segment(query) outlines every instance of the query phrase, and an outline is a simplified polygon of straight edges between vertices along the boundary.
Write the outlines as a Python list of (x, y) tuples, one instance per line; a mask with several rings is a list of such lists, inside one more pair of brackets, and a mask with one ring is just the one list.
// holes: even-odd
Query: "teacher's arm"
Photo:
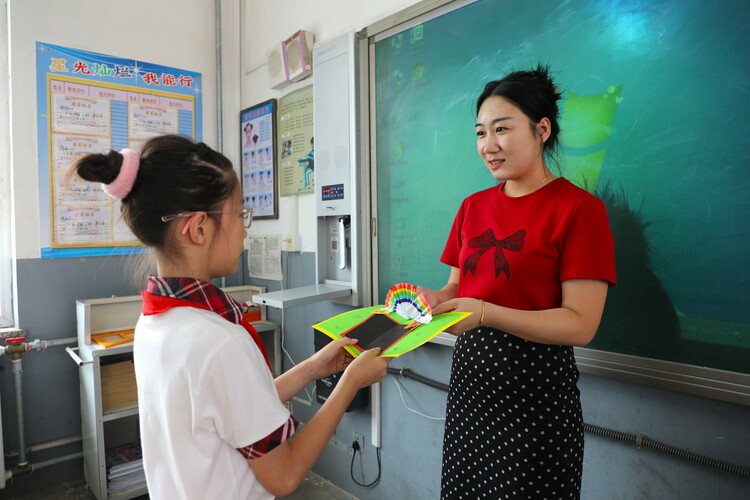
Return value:
[(452, 266), (448, 281), (441, 289), (437, 290), (429, 289), (424, 287), (418, 286), (416, 292), (417, 295), (424, 293), (425, 298), (430, 306), (433, 308), (442, 303), (456, 298), (458, 294), (458, 285), (460, 273), (459, 269)]
[(562, 282), (562, 302), (559, 308), (535, 311), (529, 311), (508, 308), (471, 298), (456, 298), (442, 303), (432, 310), (434, 315), (452, 311), (472, 312), (470, 316), (448, 329), (448, 332), (457, 335), (469, 329), (475, 328), (481, 319), (482, 325), (490, 326), (530, 341), (545, 344), (584, 346), (591, 342), (600, 324), (609, 285), (606, 281), (590, 279), (573, 279)]

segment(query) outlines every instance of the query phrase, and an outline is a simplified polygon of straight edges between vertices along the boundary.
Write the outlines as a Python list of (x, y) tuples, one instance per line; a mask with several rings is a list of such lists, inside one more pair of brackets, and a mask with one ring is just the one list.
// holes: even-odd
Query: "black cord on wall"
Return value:
[[(360, 449), (358, 441), (354, 440), (352, 444), (353, 455), (350, 467), (350, 471), (351, 479), (358, 485), (364, 487), (371, 487), (375, 485), (380, 481), (381, 475), (381, 465), (380, 448), (376, 448), (377, 461), (378, 467), (377, 477), (372, 482), (368, 484), (364, 484), (357, 481), (354, 476), (353, 469), (355, 458), (358, 452), (361, 454), (362, 452)], [(364, 470), (363, 473), (364, 476)]]

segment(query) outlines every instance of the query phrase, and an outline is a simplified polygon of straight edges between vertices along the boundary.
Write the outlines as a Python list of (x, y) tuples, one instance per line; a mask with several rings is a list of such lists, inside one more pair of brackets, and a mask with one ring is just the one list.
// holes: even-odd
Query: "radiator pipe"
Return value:
[[(3, 474), (6, 480), (18, 475), (32, 472), (33, 466), (28, 462), (25, 435), (25, 425), (23, 407), (22, 374), (22, 354), (31, 351), (40, 351), (51, 347), (67, 345), (78, 343), (75, 337), (44, 341), (37, 339), (31, 342), (0, 346), (0, 356), (7, 354), (11, 356), (12, 370), (14, 377), (16, 407), (18, 451), (17, 449), (18, 461), (16, 467), (11, 470), (0, 470), (0, 474)], [(54, 459), (42, 464), (36, 467), (52, 465)], [(4, 489), (6, 481), (0, 481)]]
[(17, 467), (22, 468), (26, 466), (28, 462), (26, 455), (25, 430), (24, 424), (23, 405), (22, 380), (22, 363), (20, 353), (16, 353), (12, 355), (12, 371), (14, 375), (15, 387), (16, 408), (18, 437), (18, 450), (19, 450)]
[(32, 464), (32, 470), (36, 470), (68, 461), (83, 458), (83, 452), (77, 452), (57, 457)]
[(77, 337), (70, 337), (68, 338), (45, 340), (35, 339), (35, 341), (10, 345), (0, 346), (0, 356), (8, 354), (7, 355), (21, 354), (27, 352), (34, 351), (38, 352), (51, 347), (64, 346), (77, 344)]
[(31, 473), (39, 469), (65, 462), (71, 460), (83, 458), (83, 452), (76, 452), (70, 454), (58, 457), (32, 464), (28, 463), (22, 467), (20, 464), (11, 470), (5, 470), (5, 477), (6, 481), (12, 478)]
[[(63, 446), (78, 443), (82, 441), (82, 434), (77, 434), (68, 437), (39, 443), (30, 445), (26, 448), (27, 453), (49, 449)], [(16, 448), (11, 450), (6, 450), (4, 454), (5, 458), (12, 458), (17, 456), (20, 454)]]
[[(725, 472), (745, 478), (750, 478), (750, 468), (745, 467), (715, 459), (654, 440), (642, 434), (632, 434), (592, 425), (584, 422), (583, 426), (585, 432), (630, 444), (640, 449), (646, 449), (672, 456), (710, 468)], [(417, 374), (407, 368), (388, 367), (388, 373), (411, 379), (446, 392), (450, 386)]]

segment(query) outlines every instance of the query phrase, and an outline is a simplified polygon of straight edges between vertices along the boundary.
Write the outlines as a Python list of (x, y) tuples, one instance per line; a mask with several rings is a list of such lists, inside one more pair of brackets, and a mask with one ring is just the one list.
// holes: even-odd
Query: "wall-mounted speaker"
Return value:
[(284, 61), (283, 48), (283, 43), (279, 43), (279, 44), (270, 49), (266, 54), (266, 66), (268, 73), (270, 85), (273, 89), (281, 89), (292, 83), (287, 79)]
[(282, 43), (285, 67), (286, 71), (286, 78), (294, 83), (308, 77), (312, 72), (312, 50), (314, 43), (314, 37), (313, 33), (301, 30), (294, 34)]

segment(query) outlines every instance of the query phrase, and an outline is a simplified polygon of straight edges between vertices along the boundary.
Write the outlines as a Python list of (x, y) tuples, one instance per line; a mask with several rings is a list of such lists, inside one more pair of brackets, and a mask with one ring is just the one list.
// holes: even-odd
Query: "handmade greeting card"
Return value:
[(386, 297), (385, 304), (349, 311), (313, 325), (314, 328), (335, 340), (347, 337), (357, 339), (357, 344), (344, 346), (355, 357), (364, 351), (376, 347), (380, 347), (382, 357), (397, 357), (422, 345), (446, 329), (471, 314), (466, 312), (452, 312), (433, 316), (429, 305), (422, 294), (416, 295), (416, 286), (404, 283), (392, 286)]

